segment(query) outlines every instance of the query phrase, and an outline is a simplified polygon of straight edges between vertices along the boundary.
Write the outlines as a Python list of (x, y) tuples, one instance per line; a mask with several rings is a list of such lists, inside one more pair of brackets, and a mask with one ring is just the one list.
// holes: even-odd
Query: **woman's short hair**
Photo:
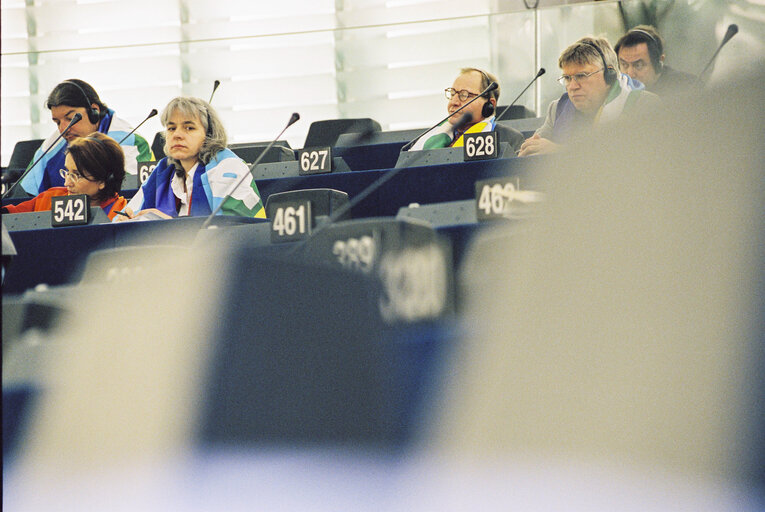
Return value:
[[(561, 69), (566, 65), (574, 63), (582, 65), (589, 64), (601, 66), (605, 59), (606, 68), (611, 68), (618, 71), (618, 59), (616, 54), (608, 41), (604, 38), (597, 38), (588, 36), (580, 39), (571, 45), (563, 51), (559, 58), (558, 64)], [(603, 54), (603, 59), (598, 51), (593, 45), (597, 46)]]
[(105, 185), (103, 189), (99, 191), (96, 198), (101, 201), (111, 198), (120, 191), (125, 174), (125, 162), (122, 147), (112, 138), (99, 132), (94, 132), (85, 137), (79, 137), (70, 142), (67, 151), (74, 161), (80, 174), (87, 173), (91, 181), (102, 181)]
[[(176, 97), (168, 103), (161, 115), (161, 124), (166, 127), (174, 113), (178, 112), (187, 117), (198, 120), (205, 130), (206, 136), (198, 155), (199, 160), (206, 165), (216, 154), (227, 146), (227, 136), (222, 123), (216, 111), (204, 100), (194, 97)], [(165, 154), (169, 155), (169, 149), (167, 145), (167, 131), (163, 132)], [(168, 155), (168, 161), (180, 168), (180, 163)]]
[(107, 105), (99, 98), (98, 94), (92, 86), (86, 82), (78, 79), (68, 79), (56, 85), (47, 98), (46, 105), (48, 109), (62, 105), (74, 107), (82, 107), (90, 111), (92, 104), (96, 104), (99, 109), (99, 114), (101, 118), (105, 115), (108, 109)]

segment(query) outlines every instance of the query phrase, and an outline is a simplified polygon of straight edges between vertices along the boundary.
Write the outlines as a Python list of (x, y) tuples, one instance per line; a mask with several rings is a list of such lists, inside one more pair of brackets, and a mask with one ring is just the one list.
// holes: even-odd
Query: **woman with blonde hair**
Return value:
[(124, 212), (126, 216), (115, 220), (123, 220), (151, 212), (162, 218), (208, 215), (229, 195), (218, 214), (265, 218), (265, 213), (256, 184), (250, 175), (232, 192), (233, 187), (245, 174), (249, 174), (249, 168), (239, 157), (226, 147), (227, 139), (225, 131), (218, 115), (206, 101), (191, 97), (177, 97), (170, 101), (161, 114), (161, 121), (165, 129), (164, 136), (165, 140), (164, 149), (167, 156), (159, 161), (153, 172), (131, 200)]

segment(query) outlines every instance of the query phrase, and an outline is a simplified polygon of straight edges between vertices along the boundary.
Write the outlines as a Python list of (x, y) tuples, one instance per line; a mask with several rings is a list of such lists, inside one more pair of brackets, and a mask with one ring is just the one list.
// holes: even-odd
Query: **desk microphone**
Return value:
[[(359, 193), (353, 197), (353, 199), (343, 205), (335, 211), (334, 211), (325, 225), (332, 223), (384, 184), (391, 179), (399, 172), (408, 167), (401, 167), (392, 169), (384, 174), (377, 180), (372, 183)], [(465, 112), (454, 126), (454, 132), (460, 131), (473, 120), (471, 112)]]
[(220, 82), (219, 80), (215, 80), (214, 82), (214, 86), (209, 100), (208, 99), (208, 104), (211, 104), (211, 102), (216, 91), (220, 84)]
[(478, 95), (466, 103), (454, 112), (448, 115), (437, 123), (420, 134), (402, 147), (401, 151), (407, 151), (424, 135), (444, 122), (451, 117), (464, 109), (479, 98), (487, 96), (492, 91), (498, 88), (498, 84), (496, 82), (492, 82), (487, 88)]
[(505, 114), (518, 100), (530, 87), (540, 76), (544, 75), (546, 71), (545, 68), (540, 68), (537, 74), (532, 80), (521, 92), (509, 105), (505, 107), (501, 114), (498, 115), (495, 119), (495, 121), (499, 121)]
[(738, 33), (738, 26), (735, 24), (730, 24), (723, 39), (715, 52), (710, 60), (698, 76), (697, 75), (696, 84), (702, 83), (702, 76), (708, 69), (715, 60), (723, 46), (734, 36)]
[(68, 125), (51, 144), (40, 156), (34, 163), (30, 165), (14, 184), (10, 187), (2, 197), (3, 199), (8, 196), (11, 192), (39, 162), (58, 142), (70, 129), (74, 125), (80, 121), (83, 117), (81, 113), (75, 113)]
[(143, 124), (149, 119), (152, 117), (156, 116), (158, 113), (157, 109), (152, 109), (151, 111), (145, 119), (134, 128), (123, 138), (117, 143), (120, 144), (120, 145)]
[(260, 154), (252, 165), (251, 165), (247, 174), (243, 174), (239, 181), (233, 186), (229, 192), (208, 217), (203, 224), (201, 228), (202, 230), (207, 228), (211, 222), (213, 218), (220, 210), (225, 203), (242, 183), (247, 176), (253, 177), (252, 172), (256, 166), (286, 130), (289, 127), (300, 119), (300, 115), (295, 112), (291, 116), (288, 122), (275, 138), (268, 145)]

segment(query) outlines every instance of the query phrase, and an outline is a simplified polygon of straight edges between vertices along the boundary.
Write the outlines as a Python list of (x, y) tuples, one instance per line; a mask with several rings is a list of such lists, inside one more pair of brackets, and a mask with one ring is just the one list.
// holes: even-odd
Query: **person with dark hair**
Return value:
[(696, 87), (696, 77), (692, 75), (672, 68), (665, 64), (664, 44), (661, 37), (653, 26), (647, 25), (638, 25), (632, 29), (619, 39), (615, 47), (618, 58), (620, 70), (635, 80), (642, 82), (647, 90), (660, 96), (675, 92), (681, 92)]
[[(421, 137), (411, 150), (433, 149), (444, 147), (462, 147), (464, 143), (463, 134), (496, 131), (500, 134), (499, 138), (500, 142), (508, 142), (516, 153), (523, 141), (523, 137), (520, 132), (510, 127), (499, 125), (495, 117), (500, 90), (499, 86), (494, 90), (488, 93), (487, 97), (479, 98), (459, 113), (452, 116), (446, 121)], [(497, 77), (491, 73), (477, 68), (462, 68), (459, 75), (454, 81), (452, 87), (445, 89), (445, 95), (448, 100), (447, 111), (453, 113), (477, 96), (493, 82), (499, 83)], [(465, 112), (472, 114), (472, 121), (461, 129), (455, 130), (455, 125)]]
[[(164, 151), (168, 156), (160, 160), (152, 173), (128, 204), (124, 212), (128, 217), (118, 217), (116, 222), (151, 213), (161, 218), (208, 215), (225, 199), (219, 214), (265, 218), (265, 211), (257, 187), (246, 163), (228, 148), (225, 130), (217, 113), (206, 101), (191, 97), (176, 97), (166, 106), (161, 115), (161, 121), (164, 127)], [(246, 175), (235, 191), (231, 189)]]
[(76, 194), (86, 194), (90, 199), (90, 206), (100, 206), (111, 220), (128, 203), (119, 193), (125, 174), (124, 154), (119, 144), (112, 138), (99, 132), (94, 132), (89, 135), (71, 140), (66, 151), (64, 164), (58, 173), (66, 186), (49, 188), (32, 199), (13, 205), (7, 205), (2, 208), (2, 213), (16, 213), (51, 210), (52, 197)]
[[(52, 90), (47, 99), (46, 106), (51, 112), (51, 116), (58, 129), (45, 140), (35, 154), (30, 165), (38, 159), (43, 153), (65, 129), (76, 113), (80, 113), (83, 119), (75, 123), (63, 138), (27, 174), (19, 185), (29, 194), (35, 195), (52, 187), (64, 187), (64, 180), (58, 172), (63, 167), (67, 146), (75, 139), (96, 132), (104, 133), (119, 142), (133, 129), (127, 122), (117, 117), (112, 109), (108, 108), (91, 85), (79, 79), (69, 79), (60, 83)], [(150, 147), (144, 138), (134, 132), (121, 142), (125, 156), (126, 171), (132, 174), (137, 173), (137, 162), (153, 160)]]
[(519, 156), (527, 156), (554, 152), (584, 130), (613, 121), (630, 112), (659, 102), (657, 96), (644, 90), (644, 85), (617, 71), (617, 56), (609, 42), (603, 38), (583, 37), (565, 49), (560, 56), (558, 63), (563, 73), (558, 80), (566, 88), (566, 92), (549, 106), (544, 124), (521, 146)]

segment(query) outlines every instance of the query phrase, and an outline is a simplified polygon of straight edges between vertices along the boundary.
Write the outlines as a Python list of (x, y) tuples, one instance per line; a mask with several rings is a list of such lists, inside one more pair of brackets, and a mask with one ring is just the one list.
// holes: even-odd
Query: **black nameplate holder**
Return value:
[(475, 199), (476, 216), (478, 221), (498, 219), (520, 220), (535, 217), (539, 212), (540, 205), (544, 200), (544, 194), (537, 191), (521, 189), (520, 182), (517, 176), (481, 180), (476, 182), (475, 187), (476, 192)]
[[(252, 171), (253, 176), (255, 180), (279, 178), (284, 177), (296, 177), (309, 174), (316, 174), (314, 173), (302, 173), (300, 166), (300, 159), (297, 160), (257, 164)], [(342, 157), (331, 157), (331, 172), (350, 172), (351, 169)], [(304, 151), (300, 149), (299, 153)]]
[[(425, 150), (412, 150), (399, 152), (400, 153), (394, 168), (403, 168), (460, 163), (465, 161), (464, 154), (465, 150), (461, 147), (450, 147)], [(500, 142), (498, 145), (498, 153), (499, 157), (514, 157), (515, 153), (508, 142)]]
[(463, 157), (464, 161), (470, 161), (494, 159), (498, 158), (499, 154), (499, 134), (495, 131), (490, 132), (468, 133), (464, 135)]
[(310, 236), (314, 225), (314, 219), (312, 215), (311, 201), (307, 199), (294, 199), (287, 198), (278, 202), (271, 203), (271, 211), (268, 216), (271, 220), (271, 243), (293, 242), (304, 239)]
[[(52, 226), (52, 211), (40, 211), (38, 212), (29, 212), (10, 214), (3, 214), (3, 222), (9, 232), (42, 229), (50, 229)], [(101, 224), (111, 222), (101, 207), (95, 206), (90, 208), (90, 216), (88, 224)]]
[(90, 217), (90, 202), (89, 197), (85, 194), (77, 194), (75, 195), (58, 196), (51, 199), (51, 227), (56, 227), (80, 225), (88, 224)]
[(306, 175), (328, 173), (333, 171), (333, 162), (331, 154), (331, 147), (323, 147), (305, 148), (298, 151), (297, 156), (297, 161), (299, 164), (299, 175)]
[(137, 172), (138, 186), (140, 186), (147, 181), (149, 177), (154, 170), (157, 164), (157, 161), (148, 161), (144, 162), (137, 162)]

